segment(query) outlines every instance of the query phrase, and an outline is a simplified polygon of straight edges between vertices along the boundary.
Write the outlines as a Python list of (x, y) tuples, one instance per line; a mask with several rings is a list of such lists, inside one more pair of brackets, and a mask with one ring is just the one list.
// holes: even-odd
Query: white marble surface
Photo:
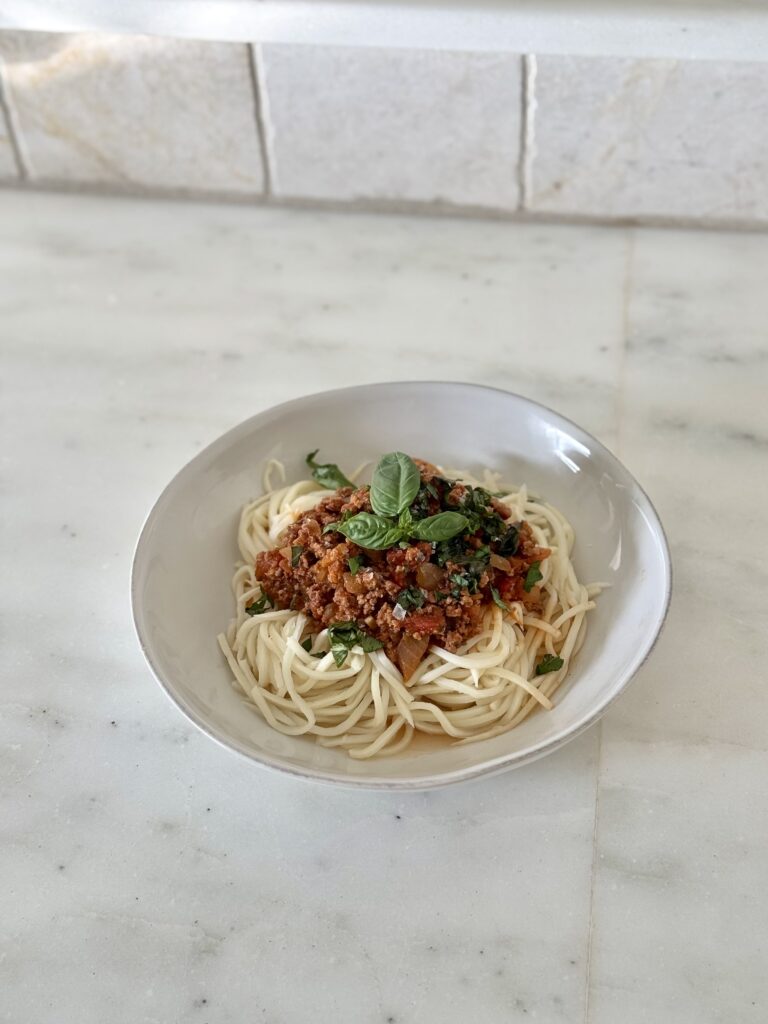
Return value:
[[(145, 1022), (397, 1024), (545, 1022), (703, 1024), (762, 1024), (768, 1010), (768, 830), (764, 794), (768, 766), (765, 605), (768, 553), (765, 537), (768, 353), (765, 236), (639, 231), (293, 212), (0, 192), (0, 352), (3, 374), (3, 689), (0, 722), (0, 1020), (14, 1024), (135, 1024)], [(670, 531), (678, 588), (667, 633), (632, 688), (600, 726), (543, 762), (496, 779), (409, 797), (338, 791), (268, 774), (227, 754), (188, 726), (150, 678), (131, 631), (126, 587), (132, 546), (146, 509), (177, 467), (220, 432), (269, 403), (336, 384), (429, 376), (499, 383), (556, 406), (615, 447), (650, 490)]]

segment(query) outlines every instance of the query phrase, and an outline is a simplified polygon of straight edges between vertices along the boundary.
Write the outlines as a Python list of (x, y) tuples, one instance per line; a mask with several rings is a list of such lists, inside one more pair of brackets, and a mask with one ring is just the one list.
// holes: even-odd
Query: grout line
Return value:
[(262, 206), (297, 211), (311, 211), (344, 215), (367, 214), (378, 216), (399, 216), (466, 221), (472, 220), (504, 224), (561, 226), (621, 230), (631, 229), (673, 231), (688, 231), (708, 233), (733, 232), (765, 236), (768, 232), (768, 222), (727, 218), (708, 220), (698, 220), (694, 218), (649, 216), (635, 217), (610, 217), (593, 214), (564, 213), (535, 210), (520, 210), (422, 201), (370, 199), (330, 200), (226, 191), (189, 188), (149, 188), (125, 184), (67, 181), (55, 178), (35, 179), (23, 181), (0, 181), (0, 191), (17, 190), (134, 199), (149, 202), (195, 202), (209, 204)]
[(254, 100), (255, 117), (264, 175), (264, 196), (271, 199), (273, 193), (274, 169), (274, 158), (271, 145), (272, 131), (265, 77), (263, 71), (263, 58), (259, 44), (252, 43), (248, 45), (250, 74)]
[(597, 726), (598, 732), (595, 801), (595, 806), (592, 841), (592, 858), (590, 884), (587, 938), (587, 955), (585, 971), (585, 987), (584, 1024), (589, 1024), (590, 1000), (591, 991), (590, 987), (591, 977), (595, 915), (594, 910), (596, 878), (597, 872), (600, 789), (603, 725), (602, 719)]
[(624, 415), (628, 349), (631, 328), (630, 321), (630, 314), (632, 287), (634, 272), (636, 238), (634, 230), (629, 230), (628, 235), (622, 291), (622, 308), (621, 343), (617, 376), (616, 419), (616, 453), (621, 457), (624, 439)]
[(14, 109), (11, 101), (10, 90), (5, 82), (3, 62), (0, 58), (0, 120), (4, 120), (6, 125), (10, 143), (17, 169), (18, 176), (23, 183), (30, 180), (30, 166), (21, 139), (21, 134)]
[(523, 54), (522, 60), (521, 117), (520, 148), (518, 167), (519, 196), (518, 211), (528, 209), (532, 198), (533, 166), (536, 153), (535, 118), (537, 104), (535, 90), (537, 67), (536, 54)]
[[(627, 352), (630, 328), (630, 311), (635, 250), (635, 233), (630, 229), (627, 239), (621, 299), (622, 303), (619, 360), (617, 370), (615, 419), (616, 429), (616, 454), (621, 457), (623, 444), (624, 396), (626, 382)], [(595, 892), (599, 854), (598, 849), (599, 835), (601, 778), (604, 720), (598, 723), (599, 734), (597, 742), (595, 800), (592, 846), (592, 857), (588, 921), (584, 1016), (584, 1024), (589, 1024), (591, 997), (591, 976), (593, 956), (595, 921)]]

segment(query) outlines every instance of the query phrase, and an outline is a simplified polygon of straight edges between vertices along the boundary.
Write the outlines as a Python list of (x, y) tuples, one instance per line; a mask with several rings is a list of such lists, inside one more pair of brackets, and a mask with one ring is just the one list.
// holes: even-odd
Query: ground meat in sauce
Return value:
[[(388, 656), (398, 663), (398, 646), (406, 634), (428, 644), (437, 644), (452, 652), (478, 631), (485, 611), (492, 598), (491, 585), (505, 602), (521, 601), (534, 609), (540, 604), (539, 587), (523, 590), (530, 565), (549, 556), (550, 550), (538, 547), (526, 522), (515, 524), (519, 532), (514, 557), (505, 556), (511, 567), (510, 573), (486, 564), (475, 568), (471, 577), (466, 576), (466, 558), (460, 563), (443, 558), (443, 565), (437, 566), (439, 545), (414, 541), (406, 547), (394, 547), (384, 551), (365, 550), (334, 531), (322, 532), (328, 524), (361, 511), (371, 511), (368, 489), (343, 488), (329, 495), (314, 508), (300, 515), (284, 532), (276, 549), (257, 554), (255, 575), (275, 607), (304, 611), (321, 629), (334, 623), (354, 621), (362, 630), (381, 641)], [(424, 515), (433, 515), (443, 507), (460, 509), (469, 489), (464, 485), (442, 480), (436, 467), (416, 459), (425, 486), (413, 505)], [(399, 594), (412, 587), (422, 605), (409, 610), (403, 618), (394, 617)], [(488, 506), (504, 524), (511, 518), (511, 510), (496, 498), (486, 496)], [(462, 538), (468, 557), (488, 544), (480, 533)], [(350, 572), (349, 559), (361, 560), (357, 573)], [(464, 572), (469, 585), (463, 587), (456, 577)]]

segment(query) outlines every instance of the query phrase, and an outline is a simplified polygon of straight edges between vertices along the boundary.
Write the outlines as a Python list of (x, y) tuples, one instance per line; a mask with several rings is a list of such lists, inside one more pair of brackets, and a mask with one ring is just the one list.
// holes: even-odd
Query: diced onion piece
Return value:
[(490, 563), (492, 567), (503, 571), (506, 573), (512, 573), (512, 568), (511, 563), (505, 558), (495, 553), (491, 553), (490, 558)]
[(418, 638), (408, 634), (404, 634), (397, 647), (397, 660), (404, 680), (408, 680), (420, 663), (429, 645), (428, 637)]
[(405, 619), (407, 614), (406, 609), (399, 603), (395, 605), (393, 612), (393, 616), (396, 620), (401, 621)]
[(431, 591), (439, 588), (444, 581), (445, 577), (444, 571), (439, 567), (430, 562), (426, 562), (419, 565), (416, 571), (416, 580), (419, 586), (427, 590)]
[(344, 588), (349, 594), (359, 595), (365, 593), (365, 585), (363, 580), (359, 574), (345, 573), (343, 578)]
[(292, 559), (292, 550), (290, 546), (280, 548), (280, 555), (290, 563)]

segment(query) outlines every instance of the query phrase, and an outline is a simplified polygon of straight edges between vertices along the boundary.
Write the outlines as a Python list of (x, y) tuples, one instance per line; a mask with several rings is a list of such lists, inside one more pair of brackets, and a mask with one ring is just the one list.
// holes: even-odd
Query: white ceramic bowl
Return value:
[[(593, 724), (630, 681), (651, 650), (665, 619), (671, 590), (670, 556), (661, 524), (646, 494), (619, 461), (594, 438), (556, 413), (518, 395), (469, 384), (412, 382), (380, 384), (332, 391), (294, 400), (256, 415), (222, 436), (188, 463), (167, 486), (147, 518), (136, 549), (132, 578), (133, 614), (139, 640), (152, 671), (169, 696), (195, 725), (221, 744), (263, 765), (309, 778), (367, 787), (415, 789), (440, 785), (518, 766), (555, 750)], [(551, 712), (536, 711), (518, 727), (493, 739), (360, 762), (339, 751), (318, 746), (309, 738), (284, 736), (272, 730), (236, 692), (215, 638), (234, 613), (229, 581), (238, 556), (235, 535), (241, 505), (261, 492), (261, 471), (267, 458), (283, 460), (290, 480), (305, 476), (304, 455), (319, 446), (322, 458), (349, 467), (396, 449), (440, 463), (480, 472), (485, 466), (501, 472), (506, 483), (523, 484), (561, 508), (576, 530), (575, 564), (580, 580), (610, 582), (589, 617), (587, 637)]]

